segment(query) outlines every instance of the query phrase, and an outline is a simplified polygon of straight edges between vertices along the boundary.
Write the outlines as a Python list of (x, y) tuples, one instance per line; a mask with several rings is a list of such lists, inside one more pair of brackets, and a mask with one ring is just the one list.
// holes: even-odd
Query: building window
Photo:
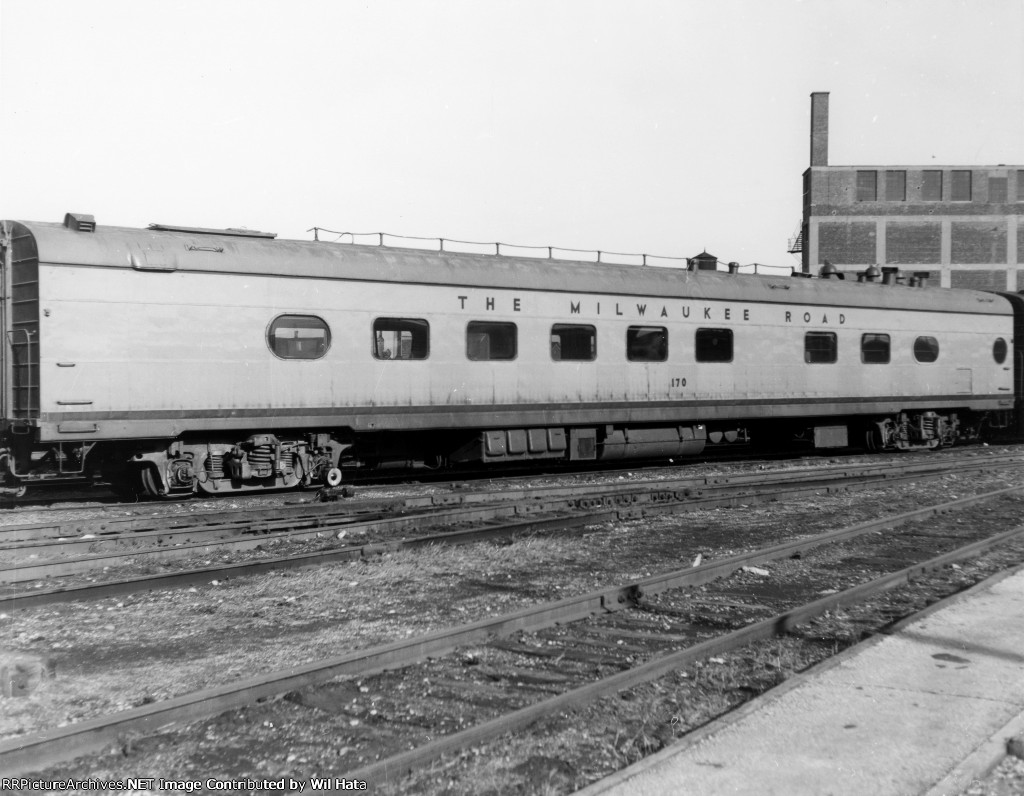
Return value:
[(891, 170), (886, 172), (886, 200), (891, 201), (906, 201), (906, 171), (898, 170)]
[(268, 345), (273, 353), (282, 359), (318, 359), (324, 356), (331, 342), (331, 334), (328, 325), (320, 317), (305, 315), (282, 315), (273, 320), (267, 332)]
[(427, 321), (419, 319), (395, 318), (377, 318), (373, 324), (373, 357), (382, 360), (418, 360), (427, 359), (429, 352), (429, 325)]
[(968, 170), (954, 170), (951, 174), (951, 201), (970, 201), (972, 197), (972, 173)]
[(856, 176), (857, 201), (875, 201), (877, 198), (877, 173), (874, 171), (857, 171)]
[(667, 360), (668, 348), (668, 336), (667, 329), (663, 327), (639, 326), (632, 326), (627, 329), (626, 338), (627, 359), (631, 361), (650, 362), (661, 362)]
[(837, 334), (830, 332), (807, 332), (805, 336), (805, 363), (836, 363), (838, 351), (837, 342)]
[(942, 171), (930, 170), (922, 172), (922, 184), (921, 188), (923, 201), (941, 201), (942, 197)]
[(697, 362), (730, 362), (733, 358), (733, 333), (731, 329), (697, 329), (695, 336), (695, 354)]
[(914, 354), (915, 358), (918, 362), (929, 363), (937, 360), (939, 353), (939, 345), (936, 338), (929, 336), (921, 336), (915, 339), (914, 348)]
[(551, 351), (552, 359), (558, 361), (591, 361), (596, 359), (596, 330), (594, 326), (582, 325), (554, 324), (551, 330)]
[(517, 327), (515, 323), (499, 322), (487, 322), (471, 321), (467, 326), (467, 358), (474, 361), (497, 360), (511, 360), (516, 358), (517, 352)]
[(1008, 350), (1006, 341), (1002, 338), (998, 338), (995, 342), (993, 348), (993, 356), (996, 363), (1001, 364), (1005, 361)]
[(1008, 199), (1008, 179), (1004, 176), (992, 176), (988, 178), (988, 203), (1006, 203)]
[(861, 349), (862, 362), (868, 364), (884, 364), (890, 362), (890, 335), (886, 334), (872, 333), (862, 334)]

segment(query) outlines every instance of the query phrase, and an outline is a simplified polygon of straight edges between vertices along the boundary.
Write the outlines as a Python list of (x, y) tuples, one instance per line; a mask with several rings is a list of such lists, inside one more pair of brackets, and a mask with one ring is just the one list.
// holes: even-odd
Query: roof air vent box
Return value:
[(86, 214), (72, 213), (66, 213), (63, 224), (67, 228), (74, 231), (93, 233), (95, 230), (96, 225), (94, 216)]

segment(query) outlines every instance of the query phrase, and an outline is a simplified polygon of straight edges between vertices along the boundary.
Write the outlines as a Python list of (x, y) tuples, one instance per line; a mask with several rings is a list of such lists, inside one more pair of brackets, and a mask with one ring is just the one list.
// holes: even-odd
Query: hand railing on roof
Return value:
[[(613, 264), (646, 266), (651, 265), (682, 263), (692, 267), (693, 258), (648, 254), (638, 254), (592, 250), (585, 250), (551, 246), (528, 246), (497, 242), (492, 243), (428, 237), (406, 236), (383, 232), (360, 233), (336, 231), (320, 227), (313, 227), (306, 231), (314, 233), (314, 240), (319, 242), (321, 233), (337, 236), (332, 242), (359, 245), (374, 245), (385, 247), (423, 250), (447, 253), (480, 254), (495, 256), (511, 256), (553, 260), (569, 260)], [(744, 265), (717, 261), (718, 270), (734, 273), (764, 273), (776, 275), (791, 274), (794, 269), (788, 266), (774, 266), (755, 263)], [(405, 241), (415, 241), (430, 245), (410, 245)], [(561, 252), (576, 255), (570, 257), (558, 256)]]
[[(314, 227), (307, 231), (314, 233), (314, 239), (319, 242), (321, 232), (336, 236), (333, 242), (417, 249), (441, 252), (527, 257), (538, 259), (589, 261), (598, 263), (647, 265), (654, 261), (679, 262), (687, 263), (689, 258), (647, 254), (640, 254), (576, 249), (552, 246), (529, 246), (498, 242), (489, 243), (452, 239), (405, 236), (382, 232), (365, 233), (341, 232), (319, 227)], [(417, 241), (421, 245), (410, 245), (404, 241)]]

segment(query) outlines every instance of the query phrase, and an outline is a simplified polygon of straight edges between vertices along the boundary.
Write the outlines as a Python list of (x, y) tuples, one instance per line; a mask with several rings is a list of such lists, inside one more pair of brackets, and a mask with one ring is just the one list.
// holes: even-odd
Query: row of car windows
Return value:
[[(276, 355), (285, 359), (317, 359), (324, 356), (331, 343), (331, 329), (320, 317), (306, 315), (281, 315), (268, 328), (268, 344)], [(380, 360), (422, 360), (428, 357), (430, 345), (430, 326), (426, 320), (409, 318), (377, 318), (372, 324), (372, 356)], [(467, 359), (474, 361), (515, 360), (518, 350), (518, 330), (514, 322), (469, 321), (466, 333)], [(551, 358), (557, 361), (591, 361), (597, 358), (597, 330), (592, 324), (553, 324), (550, 331)], [(634, 362), (662, 362), (668, 359), (668, 329), (660, 326), (629, 326), (626, 331), (625, 346), (627, 360)], [(733, 330), (726, 328), (698, 328), (693, 335), (696, 362), (731, 362), (733, 358)], [(834, 331), (811, 331), (804, 334), (804, 361), (813, 364), (835, 363), (839, 360), (838, 337)], [(886, 333), (863, 333), (860, 346), (861, 362), (869, 364), (886, 364), (891, 360), (891, 336)], [(921, 363), (935, 362), (939, 356), (939, 342), (934, 336), (917, 336), (912, 347), (914, 358)], [(1007, 355), (1007, 342), (999, 337), (993, 345), (993, 357), (998, 364), (1004, 362)]]

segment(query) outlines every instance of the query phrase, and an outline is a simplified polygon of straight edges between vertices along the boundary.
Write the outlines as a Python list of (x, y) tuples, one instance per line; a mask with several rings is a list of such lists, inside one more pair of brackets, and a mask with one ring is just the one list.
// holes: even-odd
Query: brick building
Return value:
[(804, 273), (817, 273), (827, 260), (842, 272), (863, 272), (872, 264), (882, 269), (899, 268), (901, 273), (929, 272), (931, 284), (991, 290), (1024, 290), (1024, 201), (1024, 166), (932, 165), (878, 165), (828, 166), (828, 93), (812, 93), (810, 167), (804, 172), (803, 215), (799, 249)]

